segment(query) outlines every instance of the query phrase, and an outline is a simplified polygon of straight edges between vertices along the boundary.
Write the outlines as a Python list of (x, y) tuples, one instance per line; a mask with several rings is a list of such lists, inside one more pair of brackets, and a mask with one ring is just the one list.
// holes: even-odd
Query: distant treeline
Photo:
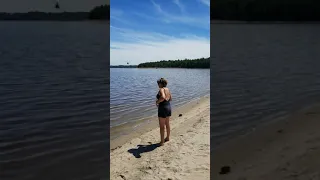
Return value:
[(0, 13), (0, 20), (48, 20), (69, 21), (90, 20), (110, 20), (110, 6), (108, 5), (104, 5), (96, 7), (89, 12), (57, 12), (53, 13), (45, 12), (38, 12), (38, 11), (23, 13)]
[(215, 0), (211, 2), (211, 20), (229, 20), (252, 21), (320, 21), (320, 1), (314, 0)]
[(106, 20), (110, 20), (110, 6), (108, 5), (100, 5), (102, 6), (98, 6), (94, 8), (94, 9), (89, 12), (89, 19), (95, 19)]
[(138, 68), (210, 68), (210, 59), (208, 58), (199, 58), (201, 59), (197, 59), (189, 60), (191, 59), (179, 60), (170, 60), (166, 61), (164, 60), (156, 62), (152, 62), (142, 63), (138, 65)]

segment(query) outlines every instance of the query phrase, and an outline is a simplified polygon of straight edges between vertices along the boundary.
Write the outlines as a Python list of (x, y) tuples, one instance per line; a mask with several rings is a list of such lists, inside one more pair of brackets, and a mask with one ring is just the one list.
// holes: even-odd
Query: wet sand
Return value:
[[(192, 105), (186, 107), (174, 113), (170, 121), (171, 129), (171, 136), (170, 141), (165, 143), (164, 146), (159, 147), (157, 144), (160, 140), (159, 128), (155, 127), (149, 131), (141, 134), (136, 134), (134, 138), (121, 145), (118, 144), (111, 152), (110, 157), (110, 172), (111, 180), (121, 180), (125, 179), (144, 180), (158, 180), (167, 179), (178, 180), (192, 180), (196, 179), (203, 180), (210, 180), (210, 97), (205, 97), (205, 98), (198, 100)], [(181, 113), (182, 117), (177, 116)]]
[[(211, 178), (218, 180), (319, 180), (320, 178), (320, 128), (320, 105), (314, 105), (298, 111), (278, 121), (274, 121), (264, 126), (257, 128), (251, 133), (228, 142), (213, 151), (212, 155), (214, 160), (212, 163), (212, 171)], [(220, 174), (223, 166), (230, 167), (230, 172), (226, 174)]]

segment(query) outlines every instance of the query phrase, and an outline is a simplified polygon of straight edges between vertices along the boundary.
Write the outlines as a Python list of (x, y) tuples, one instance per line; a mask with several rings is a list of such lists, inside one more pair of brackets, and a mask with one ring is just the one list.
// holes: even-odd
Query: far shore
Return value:
[(156, 67), (158, 68), (154, 67), (109, 67), (111, 68), (115, 68), (113, 69), (120, 68), (127, 68), (131, 69), (129, 68), (138, 69), (211, 69), (209, 68), (184, 68), (170, 67), (158, 67), (160, 68)]

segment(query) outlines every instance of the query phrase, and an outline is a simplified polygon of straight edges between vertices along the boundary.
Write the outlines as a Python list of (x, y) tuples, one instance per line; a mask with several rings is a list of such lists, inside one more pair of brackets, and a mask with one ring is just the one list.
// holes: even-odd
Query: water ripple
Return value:
[[(115, 127), (153, 115), (157, 113), (157, 108), (155, 104), (156, 96), (158, 89), (156, 81), (158, 78), (163, 77), (169, 81), (168, 86), (170, 89), (174, 100), (172, 103), (173, 108), (181, 105), (196, 98), (206, 95), (210, 93), (210, 88), (209, 84), (210, 78), (210, 70), (206, 69), (128, 69), (124, 68), (124, 69), (115, 68), (111, 69), (110, 104), (110, 109), (111, 127)], [(113, 134), (113, 136), (118, 136), (121, 134)]]

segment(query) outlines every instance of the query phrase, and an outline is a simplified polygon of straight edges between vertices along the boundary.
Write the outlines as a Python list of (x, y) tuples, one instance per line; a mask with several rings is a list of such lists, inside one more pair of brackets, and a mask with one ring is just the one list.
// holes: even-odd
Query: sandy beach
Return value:
[[(245, 136), (234, 139), (215, 150), (212, 155), (214, 160), (212, 168), (211, 178), (217, 180), (319, 180), (320, 178), (320, 128), (320, 105), (314, 105), (296, 112), (278, 121), (274, 121), (265, 126), (256, 128), (253, 132)], [(225, 166), (230, 167), (230, 172), (226, 174), (221, 174), (221, 167)]]
[(170, 120), (171, 130), (171, 134), (170, 141), (165, 143), (164, 146), (159, 147), (157, 144), (160, 140), (160, 135), (159, 128), (152, 129), (118, 147), (111, 151), (110, 158), (110, 180), (185, 180), (210, 180), (210, 98), (208, 97), (203, 100), (199, 101), (191, 108), (185, 109), (185, 113), (184, 111), (181, 118), (174, 113)]

